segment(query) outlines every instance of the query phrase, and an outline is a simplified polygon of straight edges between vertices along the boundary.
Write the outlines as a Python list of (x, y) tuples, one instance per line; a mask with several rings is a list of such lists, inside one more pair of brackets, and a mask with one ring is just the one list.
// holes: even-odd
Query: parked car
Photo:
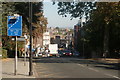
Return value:
[(37, 50), (33, 48), (32, 51), (33, 54), (35, 54), (35, 50)]
[(78, 51), (73, 51), (73, 56), (77, 57), (81, 55), (80, 54)]
[(58, 50), (58, 56), (61, 57), (63, 56), (63, 50)]
[(42, 53), (44, 52), (41, 52), (37, 55), (40, 56), (42, 57)]
[(67, 50), (63, 51), (63, 56), (73, 56), (73, 54), (70, 50)]

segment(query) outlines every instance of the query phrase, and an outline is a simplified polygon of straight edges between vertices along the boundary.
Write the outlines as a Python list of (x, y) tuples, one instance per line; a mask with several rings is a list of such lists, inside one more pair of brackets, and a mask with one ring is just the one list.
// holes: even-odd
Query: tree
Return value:
[[(33, 2), (32, 5), (33, 5), (32, 8), (32, 16), (33, 30), (37, 29), (37, 31), (39, 27), (39, 32), (37, 33), (41, 32), (40, 29), (41, 31), (40, 27), (46, 27), (47, 25), (47, 20), (43, 15), (43, 10), (42, 6), (43, 6), (42, 2)], [(13, 4), (15, 5), (15, 10), (18, 14), (22, 15), (23, 19), (23, 21), (26, 25), (29, 30), (29, 19), (30, 21), (29, 10), (30, 5), (27, 1), (26, 3), (24, 2), (22, 3), (17, 3)], [(36, 31), (33, 31), (33, 32), (34, 36), (36, 33), (34, 33)]]
[[(13, 42), (8, 42), (11, 41), (10, 37), (7, 36), (7, 18), (8, 14), (11, 15), (13, 14), (14, 8), (12, 5), (15, 3), (10, 2), (12, 3), (4, 3), (3, 1), (2, 6), (3, 7), (2, 10), (3, 8), (2, 12), (3, 10), (2, 17), (2, 42), (3, 48), (7, 48), (6, 49), (10, 48), (10, 45), (11, 47), (11, 49), (14, 47), (14, 44)], [(11, 45), (13, 45), (12, 47)]]
[[(119, 5), (120, 3), (114, 3), (109, 2), (105, 3), (97, 3), (97, 9), (92, 12), (91, 15), (91, 23), (89, 23), (87, 27), (89, 31), (89, 33), (88, 33), (91, 38), (89, 39), (92, 44), (90, 45), (94, 45), (96, 46), (95, 47), (99, 46), (97, 47), (102, 50), (100, 50), (104, 55), (104, 57), (108, 57), (109, 56), (110, 58), (111, 54), (110, 53), (114, 54), (113, 53), (113, 50), (112, 48), (116, 49), (114, 48), (118, 45), (119, 42), (118, 41), (119, 37), (117, 35), (119, 34), (120, 34), (118, 30), (116, 30), (116, 29), (120, 28), (118, 26), (118, 24), (120, 24), (118, 21), (120, 21), (120, 19), (118, 19), (119, 15), (118, 11), (119, 9)], [(113, 44), (115, 41), (117, 44)], [(115, 30), (117, 31), (114, 32), (112, 31)], [(99, 45), (95, 45), (96, 44), (100, 44)], [(119, 49), (120, 47), (120, 46), (118, 47)], [(100, 42), (95, 42), (98, 41)], [(118, 34), (116, 35), (114, 34)], [(95, 38), (96, 36), (96, 40)], [(112, 46), (114, 45), (114, 47)]]
[[(71, 15), (71, 19), (76, 18), (77, 18), (77, 17), (81, 19), (85, 14), (87, 20), (89, 17), (90, 16), (88, 16), (92, 9), (94, 9), (95, 5), (95, 3), (93, 2), (59, 2), (58, 4), (57, 2), (58, 8), (58, 14), (64, 16), (62, 17), (67, 17), (67, 14), (70, 14)], [(53, 4), (55, 4), (54, 2)]]
[[(31, 3), (27, 2), (19, 2), (21, 3), (17, 2), (8, 2), (10, 3), (6, 2), (4, 2), (2, 3), (3, 9), (3, 16), (2, 20), (3, 18), (2, 31), (2, 37), (3, 35), (2, 40), (3, 40), (2, 44), (3, 42), (3, 47), (6, 47), (4, 48), (9, 49), (11, 45), (11, 49), (12, 47), (14, 48), (13, 44), (15, 44), (11, 41), (11, 37), (8, 37), (7, 34), (7, 16), (15, 14), (18, 14), (22, 16), (23, 20), (23, 33), (25, 32), (29, 34), (29, 30), (28, 32), (29, 28), (30, 21), (29, 10), (30, 9), (29, 6), (30, 8), (29, 4)], [(32, 2), (32, 6), (33, 4), (32, 9), (33, 10), (32, 13), (33, 15), (32, 16), (33, 20), (32, 18), (33, 32), (33, 37), (38, 37), (42, 35), (42, 34), (45, 30), (47, 26), (47, 20), (44, 16), (43, 14), (43, 10), (42, 6), (43, 6), (42, 2)]]
[[(120, 39), (118, 35), (120, 34), (118, 29), (119, 29), (118, 25), (120, 24), (119, 22), (120, 22), (119, 16), (120, 16), (119, 12), (120, 12), (119, 8), (120, 4), (120, 2), (110, 2), (102, 3), (98, 2), (94, 3), (90, 2), (71, 2), (73, 3), (67, 2), (59, 2), (58, 5), (58, 14), (63, 16), (66, 17), (68, 13), (69, 14), (71, 15), (71, 18), (75, 18), (79, 17), (80, 19), (85, 15), (87, 23), (86, 21), (86, 24), (84, 26), (86, 34), (85, 35), (85, 40), (86, 38), (88, 42), (87, 42), (89, 46), (91, 51), (95, 51), (100, 53), (98, 54), (101, 55), (103, 54), (99, 54), (101, 53), (105, 53), (106, 58), (109, 54), (109, 48), (111, 49), (110, 51), (114, 49), (120, 49), (120, 46), (118, 45), (119, 41), (118, 40)], [(114, 47), (112, 46), (113, 44), (114, 46)], [(114, 37), (115, 39), (112, 38)], [(111, 30), (111, 34), (110, 32)], [(115, 45), (114, 43), (115, 41)]]

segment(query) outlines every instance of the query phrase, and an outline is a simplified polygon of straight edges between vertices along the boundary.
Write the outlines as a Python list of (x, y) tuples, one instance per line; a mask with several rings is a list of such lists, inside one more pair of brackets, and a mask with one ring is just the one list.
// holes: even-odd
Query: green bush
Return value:
[(2, 58), (7, 58), (7, 50), (3, 49), (2, 50)]

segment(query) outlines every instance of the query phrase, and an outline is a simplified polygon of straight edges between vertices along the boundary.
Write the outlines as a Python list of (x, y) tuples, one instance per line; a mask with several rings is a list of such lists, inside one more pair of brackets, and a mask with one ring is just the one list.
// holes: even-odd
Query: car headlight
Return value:
[(65, 54), (64, 52), (63, 54)]
[(71, 52), (70, 54), (72, 54)]

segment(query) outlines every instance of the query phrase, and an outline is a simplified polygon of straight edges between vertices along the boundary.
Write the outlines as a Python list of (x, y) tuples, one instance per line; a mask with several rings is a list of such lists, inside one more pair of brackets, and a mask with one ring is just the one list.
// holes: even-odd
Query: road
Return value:
[(119, 73), (119, 69), (116, 68), (112, 65), (103, 64), (95, 62), (88, 60), (76, 58), (70, 58), (66, 57), (64, 58), (42, 58), (34, 59), (33, 63), (34, 61), (35, 74), (37, 78), (111, 78), (120, 79)]

